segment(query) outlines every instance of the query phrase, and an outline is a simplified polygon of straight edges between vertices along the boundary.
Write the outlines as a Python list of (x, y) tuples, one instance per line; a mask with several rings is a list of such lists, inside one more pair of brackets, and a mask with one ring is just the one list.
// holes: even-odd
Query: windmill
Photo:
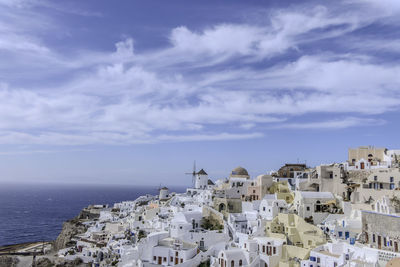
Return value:
[(195, 177), (197, 173), (196, 170), (196, 161), (194, 161), (193, 168), (193, 172), (191, 173), (184, 173), (187, 175), (192, 175), (192, 184), (194, 187), (195, 179), (197, 177)]

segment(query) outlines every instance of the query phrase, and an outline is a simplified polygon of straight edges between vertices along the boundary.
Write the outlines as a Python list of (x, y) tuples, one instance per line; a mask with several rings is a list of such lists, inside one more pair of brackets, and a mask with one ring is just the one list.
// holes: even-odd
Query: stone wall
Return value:
[[(362, 211), (362, 228), (363, 234), (368, 238), (364, 241), (377, 248), (398, 252), (400, 243), (400, 216), (390, 215), (367, 211)], [(387, 240), (385, 245), (384, 240)], [(374, 234), (375, 236), (375, 243), (374, 240)]]

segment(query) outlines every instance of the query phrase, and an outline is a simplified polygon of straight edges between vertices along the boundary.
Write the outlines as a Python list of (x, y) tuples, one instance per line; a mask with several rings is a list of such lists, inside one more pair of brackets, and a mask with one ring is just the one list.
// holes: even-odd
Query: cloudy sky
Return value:
[(370, 145), (399, 148), (400, 68), (400, 0), (292, 1), (188, 1), (184, 0), (122, 1), (90, 0), (86, 1), (0, 0), (0, 181), (17, 181), (107, 183), (136, 184), (189, 184), (191, 179), (183, 174), (192, 169), (193, 159), (215, 179), (227, 176), (230, 170), (239, 165), (247, 168), (252, 175), (268, 172), (287, 162), (307, 162), (310, 166), (346, 160), (348, 146)]

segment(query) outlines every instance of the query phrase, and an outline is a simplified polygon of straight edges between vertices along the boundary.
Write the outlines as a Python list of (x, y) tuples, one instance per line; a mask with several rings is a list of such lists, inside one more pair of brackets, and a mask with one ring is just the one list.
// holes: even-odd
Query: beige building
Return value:
[(350, 198), (352, 203), (367, 203), (372, 204), (372, 202), (380, 199), (384, 196), (387, 196), (391, 198), (395, 196), (400, 198), (400, 170), (397, 168), (388, 168), (384, 169), (378, 169), (367, 171), (357, 171), (350, 174), (349, 178), (355, 184), (350, 186), (352, 191)]
[(343, 164), (331, 164), (327, 165), (318, 165), (315, 169), (307, 179), (307, 181), (299, 184), (299, 191), (312, 191), (327, 192), (331, 192), (342, 197), (343, 199), (347, 199), (347, 174), (344, 168)]
[(248, 185), (246, 198), (245, 199), (246, 201), (261, 200), (267, 194), (268, 194), (269, 187), (271, 187), (273, 183), (273, 177), (270, 175), (258, 175), (256, 179), (252, 180)]
[(238, 198), (234, 199), (235, 198), (223, 198), (215, 197), (213, 201), (213, 208), (223, 214), (224, 218), (228, 218), (229, 213), (241, 213), (242, 211), (242, 200)]
[(250, 182), (249, 179), (250, 177), (246, 169), (242, 167), (237, 167), (231, 171), (229, 179), (224, 182), (214, 189), (213, 196), (213, 208), (223, 214), (226, 219), (230, 213), (242, 213), (242, 200), (244, 200), (247, 194), (247, 189)]
[[(348, 151), (348, 161), (350, 165), (354, 165), (354, 164), (362, 159), (366, 160), (372, 164), (370, 165), (375, 165), (384, 161), (385, 161), (385, 157), (387, 150), (386, 148), (378, 148), (371, 146), (361, 146), (357, 148), (350, 148)], [(365, 166), (361, 165), (361, 169), (364, 169)]]

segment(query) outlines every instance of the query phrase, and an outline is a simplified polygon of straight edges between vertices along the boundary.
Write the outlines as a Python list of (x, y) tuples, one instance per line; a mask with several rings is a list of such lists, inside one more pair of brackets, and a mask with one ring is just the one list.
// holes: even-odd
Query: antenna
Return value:
[(192, 184), (194, 187), (195, 179), (195, 175), (197, 174), (196, 169), (196, 161), (194, 161), (193, 168), (193, 172), (191, 173), (184, 173), (187, 175), (192, 175)]

